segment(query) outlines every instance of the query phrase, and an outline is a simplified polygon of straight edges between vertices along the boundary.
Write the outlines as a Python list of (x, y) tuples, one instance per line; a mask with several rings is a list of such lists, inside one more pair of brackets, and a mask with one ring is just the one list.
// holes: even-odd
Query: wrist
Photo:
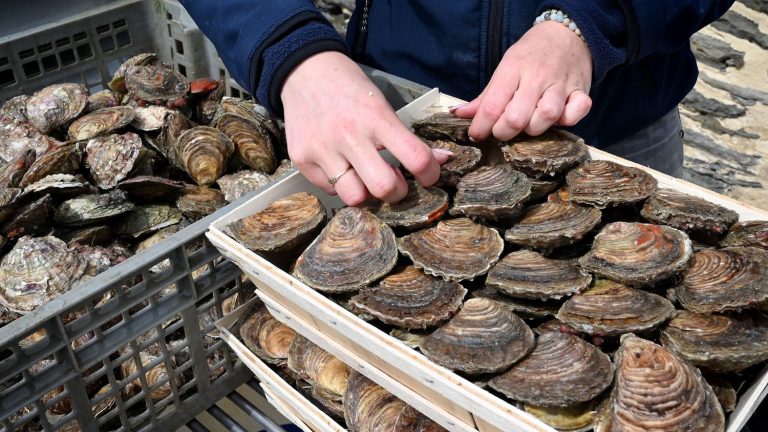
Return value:
[(335, 74), (348, 63), (352, 61), (345, 54), (335, 51), (325, 51), (310, 56), (305, 59), (294, 67), (285, 79), (281, 92), (281, 98), (284, 99), (286, 94), (300, 89), (304, 87), (309, 83), (316, 83), (316, 79), (326, 79)]

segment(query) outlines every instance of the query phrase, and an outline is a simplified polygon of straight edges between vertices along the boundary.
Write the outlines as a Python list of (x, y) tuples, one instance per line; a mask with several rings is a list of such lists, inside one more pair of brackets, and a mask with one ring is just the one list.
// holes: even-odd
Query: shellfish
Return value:
[(273, 317), (264, 306), (260, 306), (241, 324), (239, 334), (248, 348), (261, 359), (269, 363), (276, 364), (285, 364), (289, 355), (289, 350), (296, 335), (295, 331)]
[(127, 177), (139, 164), (143, 155), (141, 138), (136, 133), (128, 132), (122, 135), (110, 135), (98, 137), (90, 140), (86, 146), (86, 161), (92, 176), (99, 187), (106, 190), (116, 187), (118, 183)]
[(445, 140), (457, 142), (470, 142), (468, 130), (472, 120), (458, 117), (448, 112), (440, 112), (431, 115), (425, 118), (414, 122), (412, 126), (416, 135), (431, 140)]
[(726, 237), (721, 241), (720, 246), (725, 247), (741, 246), (750, 247), (757, 247), (768, 250), (768, 221), (748, 221), (750, 222), (736, 223), (731, 227)]
[(505, 239), (510, 243), (545, 251), (573, 244), (581, 240), (599, 224), (602, 216), (600, 210), (591, 207), (555, 202), (547, 202), (540, 204), (536, 204), (526, 208), (521, 216), (505, 233)]
[(507, 162), (516, 169), (535, 178), (541, 178), (547, 176), (553, 177), (566, 171), (589, 157), (587, 145), (582, 140), (556, 130), (552, 129), (538, 136), (528, 136), (523, 134), (502, 146), (502, 151)]
[(493, 165), (481, 167), (462, 177), (458, 183), (453, 206), (448, 212), (454, 216), (463, 215), (469, 217), (478, 217), (490, 219), (507, 219), (518, 215), (523, 210), (523, 204), (531, 196), (531, 183), (527, 176), (508, 165)]
[(117, 107), (104, 108), (90, 113), (77, 119), (70, 125), (68, 130), (69, 138), (74, 141), (88, 140), (95, 137), (112, 133), (125, 127), (133, 121), (135, 114), (133, 108), (128, 106), (115, 106)]
[(476, 147), (459, 145), (451, 141), (426, 141), (427, 145), (433, 148), (441, 149), (449, 151), (454, 154), (446, 163), (441, 166), (440, 181), (440, 185), (451, 186), (456, 186), (462, 176), (470, 172), (478, 167), (482, 159), (482, 153), (480, 149)]
[(234, 151), (234, 143), (217, 129), (205, 126), (199, 126), (187, 130), (182, 133), (168, 151), (168, 158), (175, 166), (186, 171), (199, 186), (209, 186), (222, 176), (226, 168), (229, 158)]
[(268, 174), (274, 172), (277, 162), (272, 141), (272, 136), (257, 123), (251, 120), (232, 114), (227, 113), (218, 117), (215, 126), (233, 141), (235, 145), (237, 153), (241, 161), (253, 169)]
[(392, 228), (418, 229), (429, 225), (440, 218), (448, 208), (448, 194), (441, 189), (434, 187), (425, 188), (415, 181), (408, 181), (408, 192), (405, 198), (396, 203), (389, 203), (378, 200), (366, 202), (364, 206)]
[(602, 160), (591, 160), (582, 163), (567, 174), (566, 181), (570, 190), (570, 200), (575, 203), (588, 204), (600, 208), (637, 203), (651, 196), (657, 190), (657, 180), (643, 170), (618, 164), (614, 162)]
[(500, 290), (511, 296), (540, 300), (557, 299), (581, 292), (591, 284), (592, 276), (578, 269), (573, 261), (557, 260), (549, 259), (536, 252), (521, 250), (508, 254), (491, 268), (486, 279), (486, 285)]
[(82, 84), (65, 83), (51, 85), (37, 92), (26, 101), (26, 117), (41, 133), (47, 134), (75, 119), (84, 111), (87, 105), (88, 91)]
[(126, 200), (125, 192), (119, 191), (112, 191), (106, 194), (83, 195), (66, 201), (59, 206), (54, 215), (54, 221), (58, 224), (66, 226), (79, 226), (99, 223), (114, 217), (128, 212), (134, 209), (134, 204)]
[(224, 198), (229, 202), (233, 202), (249, 193), (259, 189), (267, 185), (270, 181), (269, 176), (257, 171), (242, 170), (235, 173), (222, 176), (216, 182), (219, 186), (224, 194)]
[(712, 239), (716, 240), (727, 231), (729, 227), (738, 221), (739, 215), (734, 211), (700, 198), (668, 189), (660, 189), (645, 202), (641, 214), (644, 218), (654, 223), (667, 225), (678, 229), (704, 240)]

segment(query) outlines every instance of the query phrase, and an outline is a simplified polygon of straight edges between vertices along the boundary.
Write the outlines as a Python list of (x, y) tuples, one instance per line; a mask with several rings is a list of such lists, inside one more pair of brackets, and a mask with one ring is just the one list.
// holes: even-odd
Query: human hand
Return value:
[(522, 38), (507, 50), (489, 83), (481, 94), (468, 104), (452, 110), (458, 117), (473, 118), (469, 131), (470, 138), (480, 142), (491, 135), (502, 141), (510, 140), (523, 131), (530, 135), (539, 135), (553, 125), (572, 126), (586, 116), (593, 104), (588, 94), (591, 86), (592, 64), (591, 53), (586, 43), (577, 35), (560, 23), (548, 21), (533, 26)]
[[(388, 164), (378, 152), (384, 149), (388, 149), (423, 186), (431, 186), (439, 179), (440, 163), (445, 163), (450, 156), (440, 151), (433, 151), (402, 124), (378, 89), (352, 60), (339, 52), (323, 52), (310, 57), (296, 67), (286, 80), (281, 93), (284, 109), (288, 153), (295, 166), (314, 184), (332, 195), (336, 193), (348, 205), (359, 205), (371, 195), (392, 203), (404, 198), (408, 190), (407, 184), (400, 170)], [(334, 188), (327, 179), (340, 175)]]

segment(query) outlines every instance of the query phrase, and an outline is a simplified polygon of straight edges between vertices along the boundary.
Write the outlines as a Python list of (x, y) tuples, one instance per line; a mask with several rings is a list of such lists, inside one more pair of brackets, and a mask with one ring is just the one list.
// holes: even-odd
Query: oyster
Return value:
[(216, 128), (220, 130), (234, 142), (237, 153), (241, 161), (253, 169), (268, 174), (273, 172), (276, 167), (277, 161), (272, 141), (272, 136), (256, 122), (233, 114), (226, 113), (219, 117), (216, 122)]
[(589, 157), (588, 149), (583, 140), (569, 136), (562, 132), (551, 129), (543, 134), (534, 137), (523, 134), (502, 146), (504, 157), (510, 165), (516, 169), (536, 178), (541, 178), (547, 176), (555, 176), (566, 171)]
[(494, 301), (483, 298), (474, 298), (466, 301), (459, 312), (450, 320), (424, 339), (420, 347), (421, 352), (431, 360), (440, 365), (449, 369), (473, 375), (485, 373), (493, 373), (505, 370), (533, 350), (535, 342), (533, 333), (529, 327), (509, 309)]
[(491, 268), (486, 279), (486, 285), (498, 289), (511, 296), (540, 300), (557, 299), (581, 292), (589, 286), (592, 280), (592, 276), (580, 270), (573, 261), (549, 259), (538, 253), (526, 250), (521, 250), (508, 254)]
[(79, 255), (82, 260), (86, 261), (86, 269), (84, 276), (94, 277), (115, 265), (124, 261), (132, 256), (132, 252), (124, 247), (118, 245), (114, 245), (107, 247), (78, 244), (72, 247), (71, 250)]
[(594, 421), (596, 404), (595, 401), (564, 408), (560, 407), (543, 407), (525, 404), (523, 407), (526, 412), (534, 416), (543, 422), (559, 431), (587, 432), (592, 430), (592, 425)]
[(185, 187), (185, 183), (155, 176), (139, 176), (124, 180), (117, 184), (118, 189), (126, 192), (127, 196), (134, 201), (139, 202), (173, 201)]
[(296, 335), (295, 331), (273, 317), (263, 305), (254, 311), (241, 325), (239, 333), (245, 344), (249, 349), (261, 359), (271, 364), (284, 365), (288, 358), (289, 350)]
[(768, 318), (757, 314), (744, 314), (731, 316), (698, 314), (681, 310), (666, 326), (661, 332), (661, 342), (665, 347), (684, 359), (698, 366), (717, 372), (737, 372), (768, 359)]
[(440, 221), (435, 227), (422, 230), (398, 239), (398, 247), (401, 252), (412, 260), (416, 267), (423, 269), (425, 273), (443, 278), (450, 281), (457, 281), (474, 278), (487, 272), (498, 260), (504, 247), (504, 242), (496, 230), (476, 223), (466, 218), (459, 218)]
[(482, 153), (480, 149), (476, 147), (459, 145), (451, 141), (426, 141), (426, 144), (432, 148), (443, 149), (451, 152), (455, 155), (441, 166), (440, 180), (440, 184), (453, 187), (457, 185), (461, 177), (475, 169), (479, 166), (482, 158)]
[(162, 106), (153, 105), (145, 107), (134, 107), (134, 118), (130, 125), (142, 131), (156, 131), (162, 128), (166, 121), (166, 117), (170, 115), (175, 115), (184, 116), (176, 111), (175, 111)]
[(252, 101), (231, 97), (223, 97), (218, 106), (217, 111), (212, 122), (216, 124), (221, 117), (228, 113), (253, 121), (269, 133), (272, 137), (272, 145), (276, 146), (283, 141), (283, 135), (280, 127), (275, 118), (270, 115), (264, 108), (256, 104)]
[(17, 208), (19, 204), (17, 200), (21, 192), (21, 189), (15, 188), (0, 188), (0, 224), (6, 221), (8, 217), (12, 215)]
[(110, 134), (125, 127), (133, 121), (135, 116), (134, 109), (129, 106), (114, 106), (116, 107), (105, 108), (92, 112), (75, 120), (69, 127), (68, 132), (70, 140), (75, 141), (88, 140), (95, 137)]
[(160, 66), (130, 66), (125, 71), (125, 86), (127, 90), (140, 100), (158, 104), (167, 101), (178, 99), (185, 96), (189, 88), (189, 84), (186, 78), (182, 75), (174, 70), (169, 66), (162, 65)]
[(89, 96), (87, 100), (87, 106), (86, 111), (91, 112), (97, 111), (101, 109), (119, 106), (121, 102), (121, 96), (116, 92), (109, 89), (105, 89)]
[(547, 197), (551, 193), (558, 189), (561, 184), (561, 180), (557, 179), (553, 180), (547, 179), (537, 179), (528, 177), (531, 182), (531, 193), (530, 200), (538, 200)]
[(112, 191), (106, 194), (83, 195), (66, 201), (59, 206), (54, 215), (54, 221), (58, 224), (65, 226), (79, 226), (99, 223), (119, 215), (133, 210), (134, 205), (126, 200), (125, 192), (120, 191)]
[(21, 196), (28, 197), (37, 197), (49, 194), (57, 198), (70, 198), (79, 195), (96, 192), (96, 191), (81, 175), (61, 174), (52, 174), (26, 187)]
[(112, 79), (108, 84), (109, 88), (121, 94), (124, 94), (128, 92), (125, 82), (125, 74), (129, 67), (136, 66), (155, 65), (158, 61), (156, 53), (141, 53), (133, 57), (132, 57), (119, 66)]
[(222, 99), (224, 96), (226, 87), (224, 81), (219, 81), (217, 88), (208, 93), (203, 100), (200, 101), (196, 107), (196, 118), (203, 124), (209, 125), (211, 124)]
[(21, 237), (12, 250), (0, 261), (0, 302), (10, 310), (24, 315), (73, 287), (83, 275), (86, 269), (86, 263), (74, 252), (67, 248), (64, 242), (52, 236), (38, 238), (28, 237)]
[(33, 163), (36, 157), (35, 149), (27, 149), (18, 157), (3, 166), (0, 166), (0, 187), (5, 188), (14, 188), (18, 187), (21, 180), (26, 172)]
[(613, 379), (614, 368), (608, 356), (592, 345), (573, 335), (556, 332), (548, 332), (539, 336), (534, 349), (531, 353), (505, 373), (490, 380), (489, 385), (494, 389), (515, 400), (536, 406), (557, 407), (568, 407), (594, 399), (610, 386)]
[(521, 317), (534, 319), (554, 317), (562, 305), (561, 301), (543, 301), (519, 298), (514, 298), (501, 293), (498, 289), (486, 286), (479, 289), (473, 290), (468, 297), (473, 298), (487, 298), (502, 304), (510, 309)]
[(377, 200), (370, 201), (364, 206), (392, 228), (418, 229), (426, 226), (441, 218), (448, 208), (448, 193), (436, 187), (425, 188), (415, 181), (408, 181), (408, 192), (405, 198), (395, 204)]
[(616, 335), (653, 329), (669, 319), (675, 312), (674, 306), (666, 298), (644, 291), (630, 288), (610, 280), (596, 280), (592, 288), (581, 294), (575, 295), (563, 304), (557, 315), (557, 319), (579, 331), (594, 335)]
[(60, 236), (61, 240), (65, 241), (69, 247), (71, 247), (76, 244), (99, 245), (104, 245), (110, 242), (113, 238), (111, 229), (109, 225), (100, 225), (98, 226), (82, 228), (65, 233)]
[(340, 209), (320, 234), (307, 248), (297, 260), (294, 272), (295, 276), (311, 287), (323, 292), (334, 293), (354, 291), (377, 280), (387, 274), (394, 267), (398, 257), (396, 239), (391, 229), (379, 219), (366, 210), (354, 207)]
[(768, 250), (768, 221), (751, 221), (747, 222), (740, 222), (733, 225), (725, 238), (721, 241), (720, 246), (725, 247), (741, 246), (750, 247), (756, 247)]
[(413, 122), (412, 127), (416, 135), (431, 140), (445, 140), (457, 142), (470, 142), (468, 130), (472, 120), (471, 118), (460, 118), (448, 112), (440, 112), (431, 115), (423, 119)]
[(343, 398), (343, 408), (345, 421), (350, 432), (445, 432), (443, 428), (422, 414), (364, 376), (356, 372), (352, 372), (349, 377), (347, 388)]
[(566, 179), (570, 192), (570, 200), (575, 203), (588, 204), (600, 208), (637, 203), (651, 196), (657, 190), (657, 181), (649, 173), (637, 168), (624, 166), (613, 162), (602, 160), (590, 160), (583, 163), (568, 173)]
[(21, 208), (7, 221), (0, 227), (0, 231), (6, 238), (11, 239), (17, 238), (26, 235), (38, 235), (45, 234), (50, 230), (51, 224), (51, 215), (54, 211), (53, 206), (53, 201), (50, 195), (46, 195), (27, 204)]
[[(153, 355), (145, 350), (139, 353), (142, 369), (138, 368), (133, 356), (129, 357), (125, 362), (120, 365), (120, 369), (124, 380), (130, 380), (123, 389), (125, 400), (139, 393), (143, 387), (141, 381), (146, 381), (149, 388), (147, 390), (153, 402), (161, 401), (172, 394), (170, 376), (166, 365), (169, 361), (173, 367), (175, 362), (172, 357), (164, 361), (163, 357)], [(138, 377), (144, 373), (144, 380)], [(148, 367), (154, 364), (151, 368)]]
[(19, 187), (24, 188), (52, 174), (76, 174), (80, 168), (82, 157), (82, 152), (76, 145), (72, 144), (58, 147), (40, 156), (39, 154), (35, 161), (29, 168), (19, 183)]
[(136, 134), (129, 132), (122, 135), (110, 135), (98, 137), (90, 140), (86, 146), (86, 162), (97, 185), (103, 189), (111, 189), (128, 176), (139, 164), (144, 155), (141, 138)]
[(174, 225), (180, 222), (182, 218), (182, 213), (177, 209), (166, 205), (151, 204), (145, 205), (137, 206), (118, 223), (114, 231), (117, 235), (128, 236), (135, 238), (139, 238), (147, 234), (168, 226)]
[(37, 92), (27, 100), (26, 109), (26, 117), (42, 134), (47, 134), (75, 119), (84, 111), (87, 105), (88, 91), (82, 84), (65, 83), (51, 85)]
[(693, 312), (704, 313), (721, 312), (755, 307), (768, 299), (768, 252), (758, 248), (734, 247), (720, 250), (707, 249), (696, 252), (691, 260), (690, 267), (684, 274), (682, 285), (676, 288), (676, 296), (684, 308)]
[(222, 176), (216, 181), (224, 194), (224, 198), (229, 202), (233, 202), (242, 197), (265, 186), (270, 182), (270, 177), (260, 172), (243, 170), (235, 173)]
[(0, 124), (5, 124), (27, 122), (26, 106), (29, 96), (25, 95), (19, 95), (5, 101), (0, 107)]
[(417, 330), (398, 328), (394, 328), (390, 331), (390, 335), (404, 343), (407, 347), (414, 349), (418, 349), (420, 345), (423, 341), (426, 336), (431, 332), (429, 331), (421, 330)]
[(234, 143), (222, 133), (216, 129), (205, 126), (199, 126), (184, 131), (168, 150), (168, 158), (176, 167), (184, 170), (199, 186), (208, 186), (215, 182), (225, 171), (229, 158), (234, 151)]
[(355, 308), (378, 319), (387, 324), (405, 328), (425, 328), (438, 325), (451, 317), (458, 311), (467, 292), (459, 283), (446, 281), (426, 275), (420, 270), (412, 266), (407, 266), (387, 276), (375, 287), (361, 290), (358, 294), (350, 299), (350, 304)]
[(581, 240), (601, 222), (602, 213), (596, 208), (557, 202), (547, 202), (527, 207), (521, 217), (505, 232), (505, 239), (510, 243), (545, 251), (573, 244)]
[(716, 240), (727, 231), (729, 227), (738, 221), (739, 215), (734, 211), (700, 198), (685, 194), (669, 189), (658, 189), (645, 203), (641, 213), (644, 218), (654, 223), (667, 225), (704, 239), (712, 239)]
[(227, 203), (222, 192), (218, 190), (205, 187), (193, 186), (195, 187), (188, 187), (176, 201), (176, 206), (182, 213), (186, 217), (196, 220), (204, 217), (227, 205)]
[(228, 234), (250, 249), (260, 253), (287, 251), (304, 244), (309, 240), (315, 237), (326, 221), (326, 210), (316, 196), (304, 192), (300, 192), (277, 200), (261, 211), (234, 222), (227, 227)]
[(711, 387), (706, 382), (697, 369), (683, 361), (667, 350), (649, 341), (628, 334), (621, 338), (621, 346), (616, 355), (616, 378), (610, 401), (599, 414), (595, 428), (597, 432), (610, 431), (649, 430), (714, 432), (724, 430), (725, 425), (724, 414)]
[(155, 142), (156, 149), (162, 154), (169, 158), (172, 157), (179, 138), (184, 132), (196, 126), (197, 125), (183, 114), (176, 111), (170, 111), (164, 118), (161, 125), (161, 131)]
[(650, 285), (676, 275), (685, 269), (692, 254), (692, 244), (687, 235), (679, 230), (665, 226), (637, 223), (615, 222), (606, 225), (596, 237), (590, 252), (579, 259), (580, 265), (585, 269), (625, 284), (637, 286)]
[(350, 372), (350, 368), (344, 363), (299, 334), (293, 337), (288, 353), (287, 362), (288, 367), (300, 377), (310, 383), (324, 398), (340, 402), (347, 388)]
[(523, 204), (531, 195), (531, 183), (527, 176), (508, 165), (492, 165), (481, 167), (462, 177), (458, 183), (453, 205), (449, 212), (453, 216), (463, 215), (469, 217), (478, 217), (490, 219), (500, 219), (511, 218), (519, 214), (523, 208)]

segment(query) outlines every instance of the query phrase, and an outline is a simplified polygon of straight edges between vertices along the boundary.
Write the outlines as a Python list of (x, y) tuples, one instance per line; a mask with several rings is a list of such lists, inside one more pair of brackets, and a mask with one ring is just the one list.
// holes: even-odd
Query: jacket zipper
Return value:
[(362, 12), (360, 18), (354, 45), (353, 50), (353, 59), (357, 60), (361, 59), (366, 47), (368, 32), (368, 20), (370, 7), (373, 0), (364, 0), (362, 7)]
[(504, 0), (490, 0), (487, 40), (486, 57), (486, 81), (489, 81), (494, 72), (501, 60), (502, 42), (502, 37), (503, 33), (502, 28), (503, 24)]

